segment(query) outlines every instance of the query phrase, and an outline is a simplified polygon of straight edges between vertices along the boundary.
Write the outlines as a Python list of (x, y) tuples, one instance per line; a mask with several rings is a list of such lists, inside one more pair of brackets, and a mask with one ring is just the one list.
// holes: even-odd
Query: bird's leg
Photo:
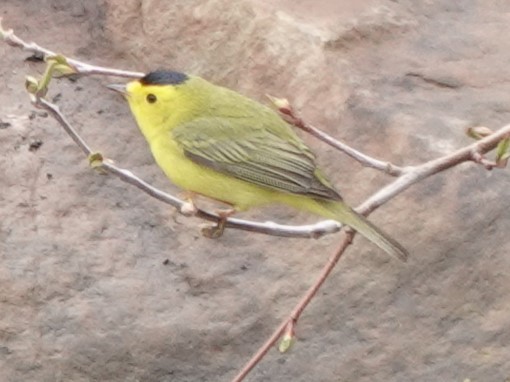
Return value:
[(186, 191), (182, 193), (182, 197), (185, 201), (185, 203), (180, 207), (180, 211), (183, 215), (188, 216), (195, 216), (198, 210), (195, 204), (193, 199), (196, 195), (196, 194), (190, 191)]
[[(203, 227), (201, 231), (204, 236), (210, 238), (214, 239), (218, 238), (222, 235), (224, 231), (226, 226), (226, 219), (236, 212), (235, 208), (227, 208), (225, 209), (219, 209), (214, 212), (220, 217), (215, 225)], [(198, 210), (195, 204), (194, 199), (198, 194), (194, 192), (190, 191), (185, 191), (180, 194), (181, 198), (185, 200), (185, 203), (180, 207), (180, 211), (183, 215), (188, 216), (195, 216)]]
[(202, 233), (206, 238), (216, 239), (222, 236), (226, 226), (226, 222), (227, 218), (231, 216), (236, 212), (235, 208), (230, 208), (228, 209), (216, 210), (215, 212), (219, 215), (219, 219), (216, 225), (202, 228)]

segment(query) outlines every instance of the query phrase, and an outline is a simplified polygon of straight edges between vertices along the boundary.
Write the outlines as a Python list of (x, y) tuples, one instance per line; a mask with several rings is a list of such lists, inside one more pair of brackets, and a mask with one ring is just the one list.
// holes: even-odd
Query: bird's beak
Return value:
[(123, 96), (127, 96), (128, 95), (125, 84), (111, 84), (106, 86), (108, 88), (123, 95)]

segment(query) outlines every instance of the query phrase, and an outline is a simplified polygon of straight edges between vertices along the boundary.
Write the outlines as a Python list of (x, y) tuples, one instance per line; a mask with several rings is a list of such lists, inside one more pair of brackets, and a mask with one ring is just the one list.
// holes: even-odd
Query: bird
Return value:
[(214, 84), (200, 77), (172, 70), (155, 70), (125, 84), (111, 84), (109, 88), (123, 95), (139, 128), (149, 145), (156, 163), (173, 183), (188, 193), (190, 204), (197, 194), (225, 203), (231, 207), (222, 213), (216, 234), (221, 235), (227, 218), (234, 213), (269, 204), (282, 204), (330, 219), (350, 227), (389, 254), (403, 261), (407, 260), (408, 252), (401, 244), (347, 205), (340, 194), (317, 164), (316, 156), (285, 120), (273, 109), (235, 91)]

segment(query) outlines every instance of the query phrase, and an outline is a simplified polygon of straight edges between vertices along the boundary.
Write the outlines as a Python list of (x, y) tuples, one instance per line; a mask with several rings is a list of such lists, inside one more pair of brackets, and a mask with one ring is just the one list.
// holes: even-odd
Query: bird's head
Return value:
[(167, 129), (179, 122), (184, 122), (188, 113), (193, 113), (192, 109), (195, 102), (193, 92), (193, 78), (183, 73), (172, 71), (166, 71), (160, 70), (148, 73), (143, 77), (125, 84), (118, 84), (108, 85), (108, 88), (122, 94), (128, 102), (132, 112), (142, 131), (147, 138), (158, 132), (162, 129)]

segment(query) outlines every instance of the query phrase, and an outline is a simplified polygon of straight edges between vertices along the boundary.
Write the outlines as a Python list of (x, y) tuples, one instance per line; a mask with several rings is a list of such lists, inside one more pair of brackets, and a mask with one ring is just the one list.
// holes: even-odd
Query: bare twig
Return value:
[[(143, 77), (144, 73), (138, 72), (120, 70), (106, 67), (92, 65), (75, 59), (67, 58), (67, 62), (75, 69), (77, 73), (85, 75), (99, 74), (102, 75), (109, 75), (128, 78), (139, 78)], [(57, 53), (42, 47), (33, 42), (27, 43), (16, 35), (14, 33), (12, 29), (4, 30), (2, 24), (2, 19), (0, 16), (0, 35), (7, 44), (11, 46), (20, 48), (26, 51), (43, 55), (44, 58), (55, 56), (57, 56)]]
[[(278, 109), (287, 122), (303, 130), (349, 156), (360, 163), (364, 166), (373, 168), (393, 176), (399, 176), (402, 172), (402, 168), (389, 162), (382, 161), (371, 157), (353, 148), (311, 125), (304, 121), (293, 109), (290, 105), (287, 100), (269, 97), (278, 108)], [(82, 62), (75, 59), (67, 58), (67, 63), (73, 67), (75, 73), (86, 75), (109, 75), (128, 78), (140, 78), (145, 74), (140, 72), (125, 71), (107, 67), (97, 66)], [(7, 30), (3, 30), (1, 23), (2, 19), (0, 17), (0, 34), (6, 43), (14, 47), (22, 48), (24, 50), (43, 55), (45, 58), (58, 55), (57, 53), (40, 46), (34, 42), (28, 43), (15, 35), (12, 29)]]
[[(307, 225), (295, 226), (278, 224), (273, 222), (256, 222), (233, 218), (228, 218), (226, 227), (277, 236), (292, 238), (318, 238), (328, 234), (338, 232), (342, 225), (332, 220), (322, 221), (312, 225)], [(174, 207), (180, 212), (186, 202), (179, 199), (152, 186), (141, 179), (128, 170), (120, 168), (106, 159), (95, 165), (95, 168), (103, 170), (116, 176), (122, 180), (137, 187), (146, 193), (155, 198)], [(50, 113), (60, 124), (66, 132), (80, 148), (84, 154), (89, 157), (95, 153), (78, 134), (56, 105), (43, 98), (32, 96), (32, 101), (36, 107), (44, 109)], [(220, 216), (198, 209), (196, 216), (205, 220), (217, 222)]]
[(336, 149), (346, 154), (364, 166), (376, 169), (392, 176), (400, 176), (403, 172), (402, 168), (389, 162), (382, 161), (369, 156), (332, 137), (323, 131), (313, 126), (302, 119), (294, 109), (287, 99), (277, 98), (270, 96), (268, 96), (285, 120), (289, 123), (312, 135)]
[(483, 158), (485, 154), (495, 149), (502, 140), (510, 136), (510, 124), (497, 130), (491, 134), (471, 144), (452, 153), (416, 166), (404, 168), (404, 173), (394, 181), (381, 189), (356, 208), (359, 213), (367, 215), (414, 184), (430, 176), (446, 170), (466, 161), (471, 161), (482, 164), (489, 169), (493, 169), (486, 166), (487, 160)]
[(316, 294), (319, 289), (325, 281), (347, 248), (351, 244), (354, 234), (354, 231), (344, 232), (338, 247), (330, 257), (328, 261), (315, 281), (292, 311), (280, 324), (268, 339), (257, 351), (234, 378), (231, 382), (241, 382), (248, 374), (260, 361), (276, 342), (281, 338), (282, 334), (286, 331), (293, 333), (296, 324), (304, 310)]
[[(510, 125), (506, 125), (490, 135), (468, 146), (457, 151), (415, 167), (407, 167), (403, 169), (403, 175), (370, 197), (356, 209), (360, 213), (367, 215), (412, 185), (428, 177), (467, 161), (471, 160), (479, 163), (484, 154), (496, 148), (499, 142), (510, 135)], [(290, 315), (284, 319), (270, 337), (257, 351), (234, 379), (233, 382), (241, 382), (250, 371), (279, 339), (284, 331), (290, 326), (294, 326), (302, 313), (332, 270), (351, 242), (353, 237), (353, 233), (346, 233), (342, 239), (338, 248), (330, 258), (317, 279), (308, 290), (305, 295), (297, 304)]]

